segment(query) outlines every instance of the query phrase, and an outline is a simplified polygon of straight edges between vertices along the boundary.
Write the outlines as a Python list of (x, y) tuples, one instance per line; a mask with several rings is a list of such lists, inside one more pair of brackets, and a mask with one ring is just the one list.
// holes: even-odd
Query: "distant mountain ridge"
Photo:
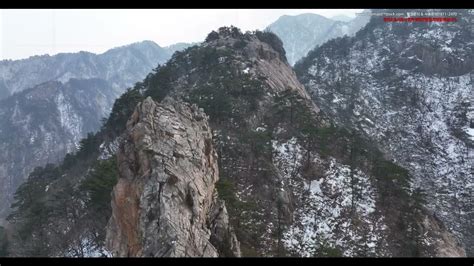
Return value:
[(304, 57), (309, 51), (329, 40), (346, 35), (352, 36), (369, 21), (370, 16), (357, 16), (349, 21), (338, 21), (339, 17), (335, 19), (330, 19), (320, 15), (312, 13), (299, 14), (301, 15), (291, 16), (285, 15), (280, 17), (279, 19), (268, 26), (266, 30), (271, 31), (277, 35), (282, 41), (285, 49), (288, 61), (292, 66), (300, 59)]
[(98, 78), (107, 81), (116, 91), (121, 91), (130, 86), (135, 82), (142, 79), (154, 68), (159, 64), (166, 62), (171, 56), (176, 51), (187, 47), (192, 44), (182, 43), (165, 47), (161, 47), (153, 41), (142, 41), (111, 49), (101, 54), (95, 54), (90, 52), (62, 53), (51, 56), (47, 55), (33, 56), (26, 59), (14, 60), (4, 60), (0, 61), (0, 99), (5, 98), (12, 94), (48, 81), (54, 80), (62, 82), (66, 82), (71, 78), (83, 79)]
[(330, 19), (338, 21), (347, 22), (351, 21), (353, 18), (350, 17), (345, 15), (338, 15), (330, 17)]

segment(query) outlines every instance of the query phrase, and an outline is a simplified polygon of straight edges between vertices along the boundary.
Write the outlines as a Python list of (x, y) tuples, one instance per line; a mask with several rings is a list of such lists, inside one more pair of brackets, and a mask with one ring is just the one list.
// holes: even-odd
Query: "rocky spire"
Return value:
[(215, 185), (219, 177), (217, 155), (212, 144), (212, 136), (206, 116), (202, 110), (188, 104), (169, 101), (164, 104), (158, 104), (149, 97), (136, 107), (135, 111), (127, 123), (127, 129), (124, 135), (124, 139), (117, 154), (120, 176), (119, 180), (113, 191), (112, 200), (113, 213), (107, 228), (107, 246), (115, 256), (170, 257), (202, 256), (206, 257), (229, 256), (240, 256), (239, 243), (228, 223), (227, 213), (224, 202), (218, 201)]

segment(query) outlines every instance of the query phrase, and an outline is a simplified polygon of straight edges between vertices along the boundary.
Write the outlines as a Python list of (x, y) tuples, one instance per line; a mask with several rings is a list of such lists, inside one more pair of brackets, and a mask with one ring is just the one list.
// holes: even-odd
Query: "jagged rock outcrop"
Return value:
[(466, 252), (460, 243), (452, 233), (448, 231), (442, 221), (431, 215), (427, 215), (422, 218), (421, 226), (426, 233), (427, 231), (427, 235), (425, 240), (427, 245), (433, 245), (433, 251), (432, 256), (441, 257), (466, 257)]
[(219, 177), (217, 158), (212, 142), (212, 136), (205, 113), (195, 106), (171, 101), (165, 104), (157, 104), (150, 97), (139, 104), (127, 124), (127, 131), (117, 154), (120, 176), (119, 180), (113, 191), (112, 214), (107, 230), (107, 244), (114, 256), (175, 257), (201, 256), (212, 257), (223, 255), (240, 256), (239, 244), (228, 222), (227, 212), (224, 203), (217, 200), (215, 185)]

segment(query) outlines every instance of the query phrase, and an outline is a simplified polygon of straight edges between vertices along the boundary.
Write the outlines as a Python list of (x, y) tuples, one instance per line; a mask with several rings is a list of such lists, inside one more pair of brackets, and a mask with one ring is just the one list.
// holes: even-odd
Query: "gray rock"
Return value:
[(205, 113), (195, 106), (171, 101), (163, 105), (155, 103), (150, 97), (139, 104), (127, 124), (127, 131), (117, 154), (120, 176), (119, 180), (113, 191), (112, 207), (113, 213), (107, 228), (107, 245), (114, 256), (169, 257), (216, 257), (222, 255), (240, 256), (239, 244), (229, 225), (227, 214), (224, 203), (217, 200), (215, 185), (219, 177), (217, 155), (212, 144), (212, 136)]

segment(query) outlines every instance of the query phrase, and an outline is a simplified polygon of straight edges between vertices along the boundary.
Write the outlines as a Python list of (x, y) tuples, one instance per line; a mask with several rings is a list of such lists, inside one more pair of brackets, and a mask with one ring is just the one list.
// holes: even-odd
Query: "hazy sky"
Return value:
[(241, 31), (263, 29), (282, 15), (295, 15), (305, 13), (315, 13), (328, 17), (341, 14), (354, 17), (356, 12), (362, 12), (360, 9), (241, 9), (183, 9), (179, 10), (175, 9), (74, 9), (66, 10), (56, 9), (30, 10), (24, 9), (22, 10), (0, 10), (0, 59), (17, 59), (26, 58), (33, 55), (52, 54), (63, 52), (69, 52), (88, 51), (96, 53), (101, 53), (111, 48), (143, 40), (152, 40), (161, 46), (165, 46), (179, 42), (194, 42), (203, 41), (209, 32), (223, 26), (235, 25), (243, 30)]

